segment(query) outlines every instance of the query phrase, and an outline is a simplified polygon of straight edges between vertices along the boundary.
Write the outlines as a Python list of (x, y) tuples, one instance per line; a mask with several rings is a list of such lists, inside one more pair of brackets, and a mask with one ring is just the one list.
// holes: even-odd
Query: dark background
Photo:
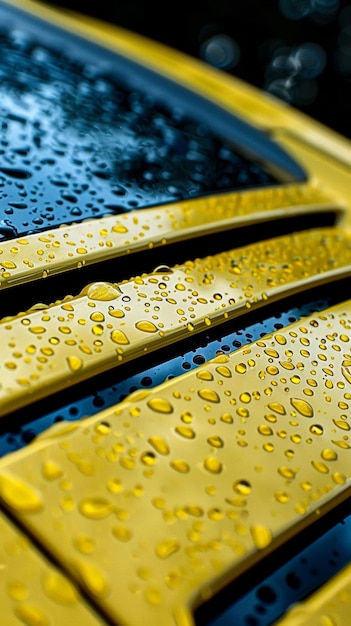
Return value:
[(57, 4), (86, 13), (138, 32), (186, 52), (245, 80), (285, 100), (343, 134), (351, 138), (350, 102), (351, 98), (351, 1), (342, 0), (182, 0), (159, 3), (145, 0), (53, 0)]

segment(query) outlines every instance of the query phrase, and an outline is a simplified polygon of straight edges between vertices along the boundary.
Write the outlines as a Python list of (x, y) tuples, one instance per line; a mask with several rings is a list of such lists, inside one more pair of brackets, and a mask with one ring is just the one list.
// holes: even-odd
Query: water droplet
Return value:
[(169, 447), (166, 441), (162, 437), (158, 436), (153, 436), (148, 439), (148, 441), (160, 455), (168, 455), (170, 451)]
[(19, 580), (14, 580), (16, 581), (11, 581), (8, 585), (8, 591), (9, 595), (13, 600), (17, 601), (21, 601), (25, 600), (28, 596), (29, 592), (27, 586)]
[(312, 407), (309, 403), (304, 400), (299, 399), (295, 398), (291, 398), (290, 401), (291, 404), (302, 416), (310, 418), (313, 417), (314, 412)]
[(204, 468), (211, 473), (216, 474), (218, 474), (222, 472), (223, 467), (221, 462), (215, 457), (206, 457), (204, 461)]
[(154, 333), (158, 330), (156, 326), (152, 322), (148, 321), (138, 321), (135, 325), (138, 330), (148, 333)]
[(251, 535), (255, 545), (259, 549), (263, 549), (267, 547), (271, 543), (272, 539), (272, 535), (270, 530), (264, 526), (258, 525), (254, 525), (250, 527)]
[(147, 451), (141, 454), (141, 461), (144, 465), (149, 466), (153, 466), (156, 462), (157, 459), (156, 458), (155, 454), (151, 451)]
[(173, 410), (174, 410), (172, 405), (169, 401), (162, 398), (151, 398), (147, 403), (150, 409), (154, 410), (153, 411), (165, 414), (169, 414), (173, 412)]
[(46, 594), (50, 599), (59, 604), (66, 606), (71, 606), (77, 603), (78, 597), (75, 589), (68, 579), (58, 573), (54, 572), (47, 573), (43, 580), (43, 587)]
[(194, 430), (189, 427), (183, 426), (179, 426), (175, 428), (175, 431), (181, 436), (187, 439), (192, 439), (196, 436)]
[(35, 513), (41, 511), (44, 505), (40, 492), (25, 482), (7, 473), (2, 473), (0, 480), (0, 495), (3, 501), (10, 507), (16, 511), (22, 513)]
[(83, 361), (79, 358), (75, 356), (71, 356), (67, 357), (67, 362), (71, 371), (74, 372), (81, 370), (83, 367)]
[(113, 534), (119, 541), (126, 542), (130, 541), (132, 537), (132, 533), (130, 529), (128, 527), (124, 526), (117, 526), (112, 529)]
[(233, 490), (237, 493), (244, 496), (249, 496), (247, 495), (251, 494), (252, 488), (250, 483), (246, 480), (238, 480), (240, 481), (236, 481), (233, 485)]
[(259, 426), (258, 427), (257, 429), (260, 434), (266, 436), (270, 436), (274, 434), (272, 428), (267, 425), (264, 424)]
[(74, 564), (81, 579), (83, 583), (89, 592), (94, 596), (98, 598), (103, 598), (108, 594), (109, 590), (109, 585), (107, 579), (103, 573), (96, 567), (91, 563), (83, 561), (76, 561)]
[(126, 336), (124, 332), (118, 329), (116, 329), (111, 332), (111, 338), (114, 343), (121, 345), (125, 345), (129, 344), (129, 340), (127, 336)]
[(50, 460), (46, 460), (43, 464), (42, 471), (44, 478), (50, 481), (54, 480), (62, 476), (63, 474), (63, 469), (54, 461)]
[(281, 503), (286, 503), (289, 501), (289, 497), (287, 493), (285, 492), (276, 492), (274, 495), (277, 501)]
[(212, 402), (214, 403), (218, 403), (220, 402), (220, 398), (216, 392), (214, 390), (210, 389), (200, 389), (198, 392), (199, 397), (206, 401)]
[(73, 539), (73, 542), (76, 549), (83, 554), (91, 554), (95, 551), (96, 543), (95, 539), (86, 535), (79, 535)]
[(217, 368), (216, 366), (216, 371), (222, 376), (227, 378), (232, 377), (232, 375), (231, 371), (228, 367), (224, 366), (218, 366)]
[(207, 440), (208, 443), (212, 446), (218, 448), (222, 448), (224, 445), (224, 441), (220, 437), (216, 435), (211, 435)]
[(282, 466), (278, 468), (278, 471), (281, 476), (289, 480), (290, 480), (294, 479), (296, 475), (296, 471), (291, 468), (284, 466)]
[(327, 461), (333, 461), (337, 460), (338, 456), (336, 452), (334, 450), (330, 449), (324, 449), (321, 454), (322, 458)]
[(323, 435), (324, 431), (324, 427), (318, 424), (313, 424), (309, 429), (310, 432), (315, 435), (319, 436)]
[(240, 374), (242, 374), (246, 373), (247, 369), (246, 365), (244, 363), (240, 363), (235, 366), (235, 371)]
[(169, 557), (180, 549), (180, 545), (177, 540), (168, 539), (170, 540), (165, 540), (158, 543), (155, 549), (155, 552), (158, 557), (162, 559), (165, 559)]
[(268, 405), (269, 409), (281, 415), (285, 415), (286, 413), (285, 407), (282, 404), (278, 403), (269, 403)]
[(328, 468), (324, 463), (317, 461), (312, 461), (311, 463), (314, 468), (319, 472), (323, 474), (325, 474), (329, 473), (329, 469)]
[(45, 614), (41, 610), (41, 609), (34, 605), (25, 603), (26, 604), (20, 604), (14, 607), (14, 612), (17, 617), (27, 626), (49, 626), (49, 620)]
[(82, 500), (79, 506), (80, 512), (86, 517), (90, 519), (99, 520), (104, 518), (108, 516), (113, 512), (114, 508), (112, 504), (107, 500), (103, 498), (96, 497), (94, 498), (89, 498)]
[(152, 605), (157, 605), (161, 604), (162, 600), (162, 595), (159, 589), (154, 587), (152, 587), (145, 590), (145, 598), (148, 603)]
[(89, 285), (82, 290), (81, 295), (87, 295), (88, 299), (99, 301), (109, 301), (113, 300), (117, 298), (122, 294), (118, 286), (110, 283), (98, 282)]
[(170, 465), (172, 468), (180, 473), (187, 473), (190, 471), (190, 467), (185, 461), (181, 460), (175, 460), (170, 463)]

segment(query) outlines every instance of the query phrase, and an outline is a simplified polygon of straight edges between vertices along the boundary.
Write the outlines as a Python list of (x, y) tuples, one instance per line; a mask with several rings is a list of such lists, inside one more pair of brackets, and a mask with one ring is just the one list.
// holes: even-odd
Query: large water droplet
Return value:
[(36, 513), (41, 511), (44, 505), (41, 493), (30, 485), (12, 475), (3, 473), (0, 478), (0, 495), (3, 501), (10, 507), (16, 511), (22, 513)]

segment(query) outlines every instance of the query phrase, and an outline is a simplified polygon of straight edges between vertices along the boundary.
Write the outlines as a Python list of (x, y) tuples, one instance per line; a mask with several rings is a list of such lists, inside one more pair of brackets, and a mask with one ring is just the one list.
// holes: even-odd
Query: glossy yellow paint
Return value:
[(2, 347), (0, 358), (0, 414), (4, 415), (38, 399), (114, 367), (204, 330), (209, 326), (221, 323), (279, 299), (334, 279), (349, 276), (351, 271), (351, 240), (341, 229), (325, 228), (301, 232), (265, 241), (200, 259), (172, 268), (161, 266), (150, 274), (144, 274), (118, 284), (100, 282), (88, 285), (76, 299), (69, 296), (62, 302), (51, 306), (39, 305), (33, 309), (14, 318), (4, 318), (0, 324), (0, 340)]
[(0, 591), (1, 613), (1, 623), (7, 626), (61, 626), (67, 622), (67, 611), (72, 624), (79, 626), (102, 626), (103, 622), (80, 597), (78, 591), (66, 577), (46, 559), (24, 534), (18, 531), (15, 525), (9, 521), (5, 515), (0, 513), (0, 533), (1, 539), (0, 546), (1, 580)]
[[(58, 622), (96, 623), (83, 604), (68, 606), (61, 601), (72, 579), (114, 624), (188, 626), (193, 624), (193, 609), (275, 549), (345, 499), (350, 494), (351, 301), (266, 337), (155, 390), (137, 393), (118, 406), (80, 423), (57, 425), (24, 450), (0, 460), (1, 552), (13, 541), (28, 545), (7, 523), (3, 512), (9, 513), (62, 568), (66, 577), (58, 584), (62, 607), (52, 608), (50, 594), (59, 579), (30, 545), (28, 560), (21, 552), (5, 555), (9, 587), (4, 586), (2, 607), (29, 626), (46, 626), (46, 616)], [(280, 298), (351, 274), (350, 218), (350, 144), (346, 140), (257, 90), (155, 43), (92, 20), (63, 13), (27, 0), (8, 3), (134, 59), (191, 89), (268, 132), (307, 170), (308, 184), (223, 194), (74, 225), (0, 244), (1, 289), (124, 254), (250, 224), (338, 209), (338, 227), (291, 234), (171, 268), (164, 267), (119, 284), (99, 283), (48, 307), (41, 305), (0, 323), (1, 411), (2, 415), (103, 371)], [(349, 569), (281, 624), (329, 623), (348, 624)], [(28, 585), (30, 601), (20, 595)], [(23, 569), (21, 580), (12, 576)]]
[(333, 578), (306, 601), (295, 606), (288, 612), (287, 616), (277, 623), (277, 626), (309, 626), (313, 623), (313, 626), (349, 626), (351, 610), (351, 566), (348, 566)]
[(204, 235), (280, 219), (316, 215), (316, 221), (323, 212), (335, 211), (341, 220), (344, 213), (344, 206), (334, 198), (307, 184), (294, 184), (233, 193), (227, 193), (149, 208), (123, 214), (66, 226), (43, 233), (32, 234), (26, 237), (0, 242), (0, 289), (36, 280), (98, 262), (180, 241), (185, 241)]
[(124, 402), (80, 423), (57, 424), (32, 445), (0, 461), (0, 501), (15, 516), (84, 588), (113, 621), (134, 626), (159, 623), (175, 626), (179, 614), (190, 625), (192, 609), (278, 546), (350, 495), (351, 467), (350, 463), (351, 301), (348, 302), (303, 320), (229, 355), (221, 355), (197, 370), (152, 390), (136, 392)]

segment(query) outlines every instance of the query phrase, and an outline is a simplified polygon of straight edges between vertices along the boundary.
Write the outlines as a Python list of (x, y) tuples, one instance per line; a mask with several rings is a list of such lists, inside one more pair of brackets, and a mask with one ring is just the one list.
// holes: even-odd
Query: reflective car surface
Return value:
[(130, 33), (29, 2), (0, 2), (0, 269), (1, 306), (0, 407), (0, 507), (3, 623), (36, 626), (61, 623), (190, 625), (349, 624), (351, 521), (348, 514), (350, 476), (351, 324), (350, 284), (351, 254), (349, 191), (351, 154), (349, 142), (270, 97), (187, 58)]

